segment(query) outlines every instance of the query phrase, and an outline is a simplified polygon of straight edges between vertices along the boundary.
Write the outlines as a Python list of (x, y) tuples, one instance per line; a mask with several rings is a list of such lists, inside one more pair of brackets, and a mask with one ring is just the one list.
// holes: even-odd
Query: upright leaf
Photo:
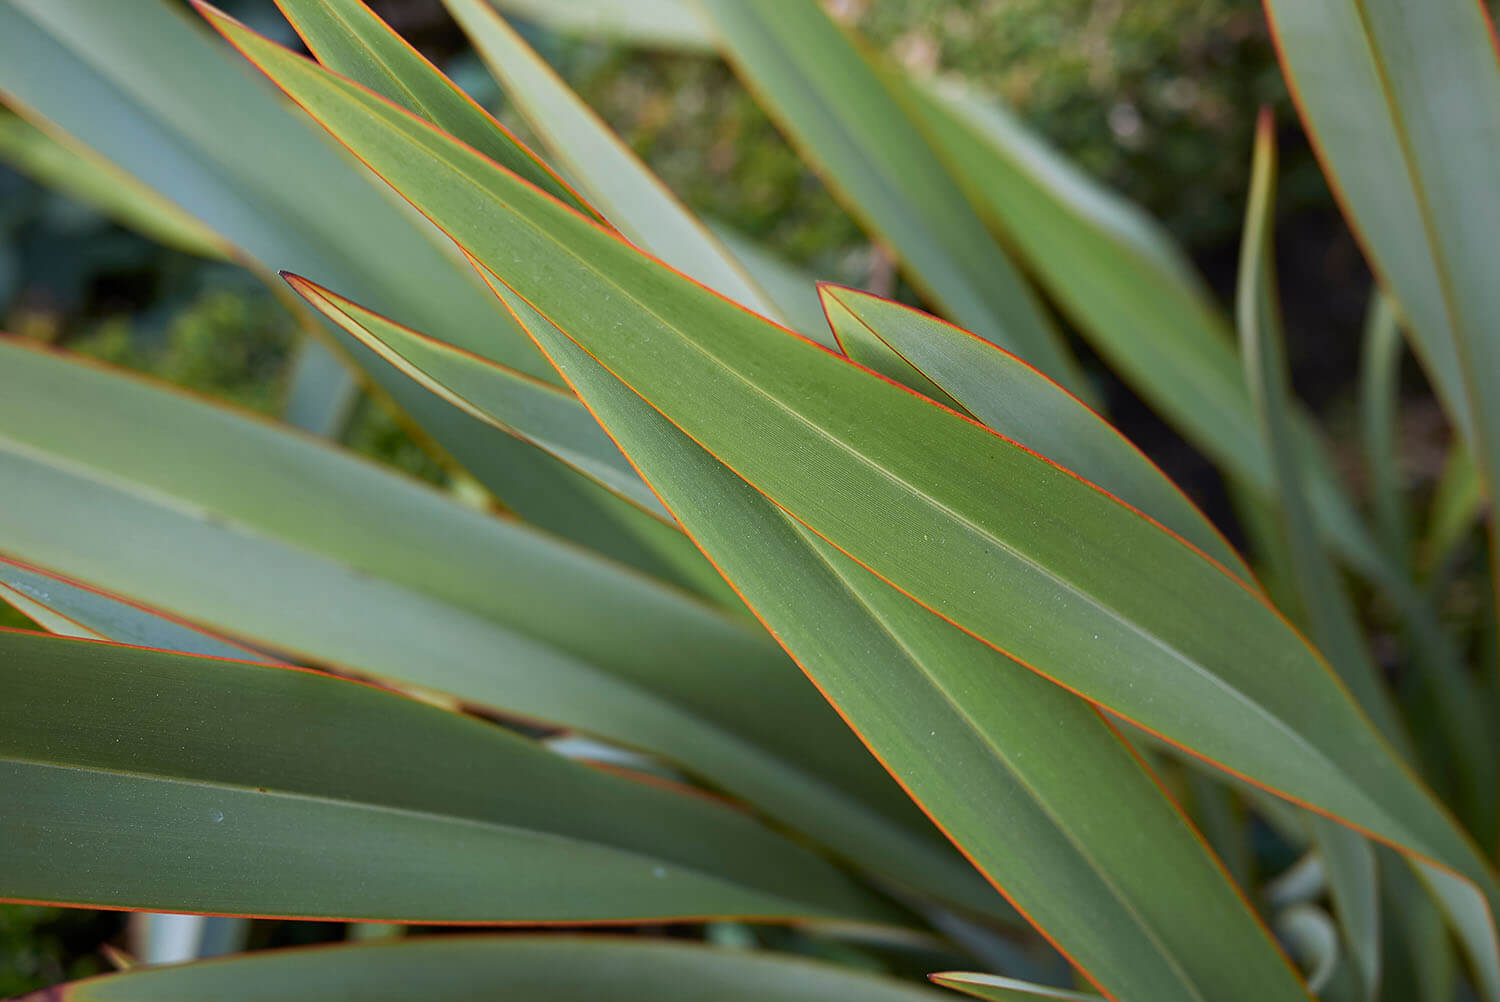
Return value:
[(1238, 317), (1247, 381), (1261, 420), (1263, 433), (1276, 475), (1277, 498), (1296, 586), (1297, 600), (1313, 638), (1366, 713), (1393, 745), (1410, 755), (1409, 741), (1365, 642), (1352, 603), (1331, 562), (1322, 551), (1304, 489), (1291, 430), (1291, 394), (1273, 257), (1274, 189), (1275, 169), (1274, 122), (1268, 110), (1261, 112), (1239, 270)]
[(277, 0), (277, 4), (321, 64), (362, 84), (425, 119), (565, 203), (584, 212), (592, 211), (546, 164), (371, 11), (362, 0)]
[(0, 896), (100, 907), (451, 922), (576, 921), (734, 913), (786, 918), (822, 915), (881, 921), (889, 912), (821, 860), (732, 811), (706, 800), (624, 780), (564, 760), (505, 730), (370, 687), (317, 673), (14, 632), (0, 633), (0, 674), (8, 697), (0, 708), (0, 786), (8, 806), (0, 823)]
[[(1471, 445), (1492, 498), (1500, 477), (1500, 401), (1487, 380), (1500, 369), (1500, 293), (1491, 266), (1500, 232), (1500, 205), (1494, 197), (1494, 165), (1500, 157), (1500, 65), (1485, 7), (1477, 0), (1445, 0), (1417, 6), (1395, 0), (1267, 0), (1266, 6), (1283, 67), (1301, 116), (1371, 265), (1408, 320), (1414, 345), (1448, 412)], [(1491, 536), (1496, 555), (1500, 553), (1500, 537)]]
[(858, 218), (902, 261), (911, 280), (956, 321), (983, 337), (1018, 354), (1078, 393), (1088, 389), (1041, 303), (1001, 247), (990, 236), (877, 69), (814, 0), (694, 0), (712, 23), (726, 57), (805, 157)]

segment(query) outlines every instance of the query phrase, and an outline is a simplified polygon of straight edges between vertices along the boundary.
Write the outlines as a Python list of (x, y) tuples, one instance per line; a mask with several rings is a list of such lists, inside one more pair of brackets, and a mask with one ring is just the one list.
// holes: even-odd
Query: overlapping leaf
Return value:
[[(683, 272), (752, 309), (780, 319), (785, 316), (713, 234), (672, 193), (511, 27), (482, 0), (443, 0), (447, 8), (463, 28), (505, 92), (558, 161), (588, 193), (606, 218), (633, 242), (674, 265)], [(362, 83), (360, 76), (345, 74)]]
[(1070, 688), (1228, 769), (1458, 871), (1496, 901), (1500, 896), (1488, 864), (1384, 745), (1317, 657), (1258, 596), (1202, 554), (1084, 481), (1002, 438), (795, 337), (768, 338), (765, 322), (678, 278), (627, 245), (391, 106), (223, 21), (220, 26), (288, 91), (479, 260), (681, 429), (834, 546), (957, 624)]
[(912, 120), (864, 55), (813, 0), (694, 0), (715, 28), (721, 50), (810, 164), (820, 172), (833, 190), (905, 266), (910, 278), (958, 323), (1019, 355), (1079, 393), (1088, 390), (1043, 307), (999, 244), (989, 235)]
[(1004, 919), (1009, 911), (945, 846), (768, 638), (691, 600), (513, 523), (494, 520), (374, 466), (264, 424), (35, 350), (0, 344), (7, 393), (0, 395), (0, 461), (9, 491), (0, 520), (0, 551), (124, 594), (213, 628), (317, 661), (589, 732), (666, 756), (874, 870)]
[(0, 597), (50, 632), (83, 639), (99, 639), (162, 650), (239, 660), (280, 663), (255, 651), (170, 616), (31, 565), (0, 557)]
[(874, 339), (910, 370), (927, 379), (967, 413), (1024, 446), (1084, 476), (1126, 502), (1152, 516), (1250, 583), (1254, 579), (1240, 557), (1206, 518), (1160, 470), (1113, 427), (1066, 390), (1018, 358), (936, 318), (886, 300), (852, 290), (824, 286), (823, 295), (836, 331)]
[(0, 896), (102, 907), (430, 921), (571, 921), (724, 914), (888, 920), (892, 913), (827, 864), (732, 810), (702, 798), (623, 780), (564, 760), (507, 731), (380, 690), (317, 673), (14, 632), (0, 633), (0, 673), (7, 697), (0, 709), (0, 787), (8, 808), (0, 818)]
[(682, 434), (499, 281), (494, 284), (690, 532), (871, 748), (977, 866), (1090, 978), (1120, 999), (1304, 997), (1289, 970), (1189, 827), (1097, 712), (908, 600), (791, 518)]
[[(464, 267), (421, 226), (286, 108), (164, 0), (128, 0), (102, 5), (82, 0), (22, 0), (0, 6), (0, 95), (77, 139), (205, 224), (268, 270), (291, 268), (360, 298), (366, 304), (462, 346), (484, 345), (490, 357), (545, 380), (557, 377)], [(512, 509), (539, 525), (648, 571), (688, 585), (704, 576), (700, 558), (679, 536), (521, 441), (497, 436), (382, 365), (354, 340), (336, 333), (344, 350), (388, 379), (387, 392), (453, 458)], [(313, 393), (290, 400), (288, 413), (304, 426), (324, 431), (339, 426), (354, 386), (329, 354), (320, 350), (299, 358), (297, 387)]]

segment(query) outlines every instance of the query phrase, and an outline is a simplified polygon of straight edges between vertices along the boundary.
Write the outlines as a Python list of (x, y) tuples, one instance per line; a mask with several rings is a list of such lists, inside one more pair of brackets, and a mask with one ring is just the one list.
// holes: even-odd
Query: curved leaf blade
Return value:
[(699, 448), (497, 280), (494, 286), (665, 498), (690, 532), (871, 748), (966, 855), (1088, 977), (1122, 999), (1305, 997), (1288, 968), (1200, 840), (1116, 734), (1090, 706), (1042, 680), (908, 600), (797, 523)]
[(384, 691), (313, 672), (13, 632), (0, 633), (0, 666), (8, 699), (0, 709), (0, 782), (8, 807), (0, 823), (0, 893), (10, 898), (108, 907), (418, 921), (578, 921), (734, 913), (888, 920), (886, 909), (816, 857), (712, 801), (622, 780), (549, 754), (518, 735)]

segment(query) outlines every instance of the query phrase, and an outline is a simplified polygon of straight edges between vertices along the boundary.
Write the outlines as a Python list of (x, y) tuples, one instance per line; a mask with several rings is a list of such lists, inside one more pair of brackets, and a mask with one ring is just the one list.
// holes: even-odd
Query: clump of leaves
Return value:
[[(592, 5), (608, 26), (717, 50), (939, 317), (811, 276), (695, 219), (483, 0), (445, 1), (547, 154), (519, 142), (357, 0), (283, 0), (310, 60), (203, 4), (198, 13), (314, 121), (291, 115), (185, 21), (156, 6), (18, 0), (0, 11), (0, 85), (31, 112), (89, 140), (264, 272), (276, 269), (329, 334), (300, 355), (285, 414), (306, 429), (341, 428), (358, 372), (463, 478), (459, 498), (290, 428), (30, 344), (2, 341), (0, 588), (47, 631), (1, 633), (0, 786), (0, 891), (15, 900), (366, 923), (636, 925), (646, 936), (430, 936), (125, 973), (64, 988), (75, 998), (471, 997), (501, 984), (516, 998), (935, 998), (905, 976), (918, 953), (936, 983), (990, 999), (1249, 1000), (1500, 997), (1494, 657), (1470, 662), (1431, 608), (1432, 553), (1470, 534), (1500, 465), (1500, 423), (1483, 381), (1500, 363), (1486, 253), (1500, 227), (1489, 191), (1500, 73), (1478, 5), (1271, 1), (1268, 11), (1294, 93), (1382, 284), (1365, 337), (1363, 432), (1373, 493), (1368, 513), (1352, 502), (1290, 392), (1274, 263), (1275, 132), (1268, 112), (1257, 129), (1233, 324), (1159, 226), (1063, 161), (993, 101), (916, 78), (872, 55), (811, 0), (662, 0), (650, 6)], [(1241, 550), (1101, 414), (1095, 384), (1054, 321), (1054, 307), (1176, 430), (1222, 466), (1251, 546)], [(1412, 514), (1390, 454), (1402, 332), (1411, 340), (1460, 436), (1443, 509)], [(887, 974), (792, 959), (755, 925), (856, 938)], [(1400, 616), (1404, 660), (1395, 674), (1376, 662), (1345, 579), (1352, 574)], [(670, 922), (738, 948), (669, 941), (649, 933)], [(322, 127), (362, 165), (321, 143)]]

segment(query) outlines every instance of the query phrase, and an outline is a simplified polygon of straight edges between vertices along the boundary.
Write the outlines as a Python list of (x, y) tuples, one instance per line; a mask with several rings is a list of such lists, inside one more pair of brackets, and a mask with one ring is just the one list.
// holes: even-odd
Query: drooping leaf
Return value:
[(1395, 0), (1267, 0), (1266, 7), (1284, 72), (1304, 124), (1319, 151), (1323, 167), (1381, 284), (1400, 306), (1416, 350), (1449, 414), (1474, 450), (1491, 498), (1500, 475), (1500, 401), (1487, 380), (1500, 369), (1500, 294), (1491, 265), (1500, 232), (1500, 205), (1494, 198), (1494, 164), (1500, 156), (1500, 65), (1485, 7), (1476, 0), (1451, 0), (1414, 6)]
[(627, 781), (566, 761), (507, 731), (380, 690), (318, 673), (15, 632), (0, 633), (0, 671), (7, 697), (0, 711), (0, 785), (8, 808), (0, 819), (0, 896), (100, 907), (421, 921), (573, 921), (724, 914), (887, 920), (888, 911), (827, 864), (732, 810), (698, 797)]
[(560, 164), (577, 180), (611, 224), (632, 241), (688, 275), (749, 308), (777, 319), (785, 319), (736, 259), (551, 68), (484, 0), (444, 0), (445, 5), (462, 27), (504, 91)]
[(515, 934), (421, 937), (388, 942), (278, 950), (165, 969), (147, 969), (81, 980), (53, 989), (55, 1002), (282, 1002), (289, 998), (319, 1002), (357, 998), (378, 1002), (463, 1002), (502, 994), (510, 1002), (559, 1002), (572, 999), (599, 1002), (697, 1002), (708, 997), (733, 1002), (937, 1002), (945, 996), (923, 987), (830, 964), (762, 951), (738, 951), (669, 940), (640, 937)]
[(1078, 393), (1089, 391), (1043, 306), (999, 244), (989, 235), (876, 68), (814, 0), (694, 0), (713, 25), (726, 58), (803, 155), (855, 215), (902, 262), (911, 281), (958, 323), (1023, 357)]
[(39, 351), (1, 343), (0, 464), (8, 500), (0, 515), (0, 551), (132, 597), (215, 629), (328, 664), (533, 719), (571, 727), (661, 754), (874, 870), (905, 875), (905, 882), (1004, 919), (1009, 911), (947, 847), (767, 637), (692, 600), (523, 527), (476, 513), (442, 494), (282, 429)]

